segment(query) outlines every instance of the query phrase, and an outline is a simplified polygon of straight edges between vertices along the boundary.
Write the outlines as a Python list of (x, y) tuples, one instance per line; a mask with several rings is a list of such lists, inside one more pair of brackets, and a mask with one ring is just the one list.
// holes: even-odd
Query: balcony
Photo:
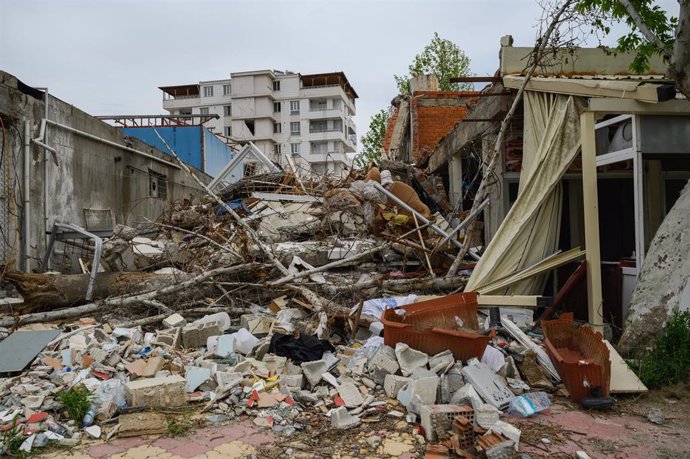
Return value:
[(342, 133), (343, 131), (342, 126), (334, 127), (311, 126), (309, 128), (309, 132), (310, 134), (319, 133), (334, 132), (338, 132)]
[(163, 99), (162, 107), (166, 110), (178, 110), (184, 108), (189, 108), (201, 105), (200, 98), (197, 94), (197, 96), (179, 96), (175, 98), (171, 98)]

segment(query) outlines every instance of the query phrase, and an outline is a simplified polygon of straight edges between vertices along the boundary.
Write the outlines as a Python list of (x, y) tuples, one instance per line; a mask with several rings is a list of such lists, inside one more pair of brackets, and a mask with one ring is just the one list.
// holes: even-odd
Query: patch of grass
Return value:
[(175, 417), (171, 416), (167, 418), (167, 430), (168, 436), (173, 437), (178, 437), (187, 435), (192, 428), (194, 424), (189, 414), (186, 414), (181, 417)]
[(60, 403), (66, 410), (70, 418), (80, 425), (89, 408), (91, 393), (84, 386), (78, 386), (62, 392), (57, 395), (57, 398)]
[(30, 454), (19, 449), (21, 445), (24, 441), (25, 437), (22, 433), (21, 429), (17, 424), (19, 416), (18, 414), (13, 420), (11, 429), (4, 431), (0, 434), (0, 441), (4, 446), (5, 452), (8, 456), (15, 457), (25, 458), (30, 456)]
[(651, 389), (686, 382), (690, 373), (690, 311), (675, 312), (668, 322), (662, 335), (655, 340), (652, 351), (645, 354), (639, 360), (638, 375), (644, 384)]

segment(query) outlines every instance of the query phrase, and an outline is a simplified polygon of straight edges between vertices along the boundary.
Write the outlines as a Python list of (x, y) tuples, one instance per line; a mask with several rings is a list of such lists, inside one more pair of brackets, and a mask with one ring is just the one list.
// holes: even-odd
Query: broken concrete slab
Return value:
[(384, 383), (384, 390), (390, 398), (397, 398), (398, 392), (410, 381), (409, 377), (394, 375), (389, 374), (385, 376)]
[(322, 379), (322, 375), (327, 372), (328, 368), (328, 363), (324, 360), (317, 360), (310, 362), (304, 362), (300, 365), (303, 371), (303, 373), (312, 388), (316, 386)]
[(167, 432), (167, 420), (164, 414), (153, 412), (142, 412), (144, 413), (121, 414), (118, 419), (119, 423), (118, 436), (123, 438), (136, 436), (153, 435), (161, 434)]
[(192, 392), (196, 390), (200, 385), (207, 381), (211, 379), (211, 369), (194, 366), (189, 366), (185, 368), (186, 390), (188, 392)]
[(396, 344), (395, 354), (403, 376), (409, 376), (417, 368), (425, 368), (429, 360), (428, 355), (420, 351), (413, 349), (406, 344), (400, 342)]
[(168, 328), (184, 327), (187, 323), (186, 319), (178, 313), (176, 313), (163, 320), (163, 325)]
[(345, 383), (337, 386), (338, 393), (343, 401), (346, 408), (355, 408), (360, 406), (364, 402), (364, 398), (356, 385), (352, 383)]
[(172, 376), (149, 378), (132, 381), (125, 384), (125, 396), (128, 406), (133, 407), (143, 407), (148, 408), (181, 406), (186, 403), (185, 379), (177, 374)]
[(348, 429), (356, 426), (360, 424), (361, 420), (360, 418), (350, 415), (345, 407), (339, 407), (341, 408), (334, 409), (331, 413), (331, 425), (337, 429), (342, 430)]
[(436, 404), (437, 390), (439, 382), (439, 377), (433, 376), (434, 377), (423, 378), (411, 380), (398, 392), (397, 399), (405, 406), (408, 411), (419, 415), (422, 405), (432, 405)]

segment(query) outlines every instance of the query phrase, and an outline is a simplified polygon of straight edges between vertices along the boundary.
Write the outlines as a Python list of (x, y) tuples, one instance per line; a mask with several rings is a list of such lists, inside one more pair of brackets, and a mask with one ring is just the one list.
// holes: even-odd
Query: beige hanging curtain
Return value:
[[(472, 273), (465, 290), (471, 291), (538, 262), (557, 251), (562, 205), (562, 188), (560, 180), (578, 153), (580, 145), (580, 127), (579, 114), (585, 102), (577, 97), (528, 91), (525, 93), (523, 158), (518, 197)], [(542, 293), (546, 276), (542, 275), (531, 278), (492, 293), (511, 295), (533, 295)]]

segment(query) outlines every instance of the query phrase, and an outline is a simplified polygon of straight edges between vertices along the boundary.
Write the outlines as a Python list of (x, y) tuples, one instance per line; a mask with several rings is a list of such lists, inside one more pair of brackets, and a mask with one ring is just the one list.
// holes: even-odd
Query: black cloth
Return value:
[(292, 335), (274, 334), (271, 339), (268, 352), (280, 356), (289, 358), (296, 363), (308, 362), (321, 359), (324, 352), (329, 351), (335, 352), (335, 348), (326, 340), (320, 340), (316, 337), (302, 334), (298, 337)]

